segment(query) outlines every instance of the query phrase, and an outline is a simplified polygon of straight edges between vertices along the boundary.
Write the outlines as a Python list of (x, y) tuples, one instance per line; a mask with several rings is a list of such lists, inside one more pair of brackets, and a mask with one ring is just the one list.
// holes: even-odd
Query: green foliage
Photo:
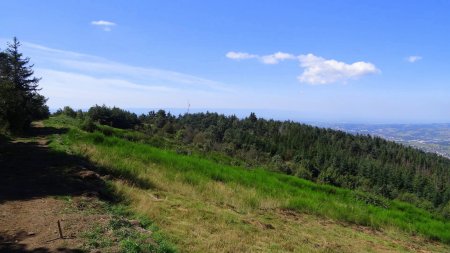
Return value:
[(441, 210), (443, 216), (448, 219), (450, 219), (450, 203), (448, 203), (442, 208), (442, 212)]
[(28, 128), (33, 120), (43, 119), (49, 117), (49, 110), (45, 103), (48, 100), (37, 92), (39, 91), (38, 84), (40, 79), (35, 77), (32, 68), (34, 66), (29, 64), (30, 58), (24, 58), (19, 51), (20, 43), (15, 37), (13, 42), (8, 44), (8, 48), (4, 51), (0, 51), (0, 130), (14, 133), (18, 133), (22, 132)]
[(384, 208), (389, 208), (389, 202), (385, 199), (376, 195), (372, 194), (357, 192), (356, 195), (356, 199), (360, 201), (362, 201), (367, 204), (376, 206)]
[(82, 123), (81, 125), (81, 129), (88, 132), (93, 132), (98, 129), (94, 122), (90, 117), (86, 117)]
[(60, 109), (57, 110), (53, 115), (57, 116), (58, 115), (65, 115), (69, 117), (76, 118), (77, 116), (77, 112), (69, 106), (65, 106), (64, 108)]
[(95, 105), (88, 110), (87, 114), (92, 120), (96, 121), (101, 124), (123, 129), (130, 129), (138, 124), (138, 120), (137, 115), (121, 109), (116, 107), (111, 108), (104, 105), (102, 106)]

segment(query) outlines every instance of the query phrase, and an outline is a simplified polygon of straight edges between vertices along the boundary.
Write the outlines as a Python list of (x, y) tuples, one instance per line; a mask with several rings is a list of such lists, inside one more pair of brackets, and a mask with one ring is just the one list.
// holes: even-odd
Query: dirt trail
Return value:
[[(73, 201), (88, 201), (93, 198), (85, 196), (99, 195), (97, 190), (102, 186), (102, 181), (98, 179), (84, 179), (79, 176), (79, 171), (89, 167), (88, 163), (80, 158), (52, 151), (48, 146), (48, 135), (63, 132), (64, 130), (45, 127), (39, 123), (34, 125), (32, 133), (28, 136), (0, 143), (0, 252), (37, 252), (41, 253), (50, 252), (84, 252), (79, 250), (83, 244), (83, 240), (80, 236), (82, 232), (87, 230), (93, 223), (108, 219), (107, 215), (95, 214), (86, 214), (72, 209)], [(60, 239), (57, 223), (58, 219), (61, 223), (65, 239)]]
[[(89, 228), (91, 223), (109, 219), (109, 216), (99, 215), (85, 215), (67, 211), (67, 202), (50, 197), (27, 200), (10, 201), (0, 205), (0, 222), (1, 226), (0, 235), (0, 252), (84, 252), (81, 249), (85, 240), (80, 236), (81, 232)], [(60, 238), (57, 222), (59, 219), (62, 229), (64, 239)]]

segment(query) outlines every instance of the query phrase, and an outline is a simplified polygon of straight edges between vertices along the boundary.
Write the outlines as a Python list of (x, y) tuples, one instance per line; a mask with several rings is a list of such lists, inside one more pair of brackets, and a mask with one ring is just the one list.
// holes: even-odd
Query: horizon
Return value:
[[(88, 108), (96, 103), (128, 109), (163, 108), (218, 111), (228, 115), (254, 112), (264, 118), (333, 124), (429, 124), (450, 122), (450, 72), (449, 32), (450, 18), (446, 12), (450, 7), (450, 2), (398, 2), (382, 1), (368, 4), (357, 1), (333, 2), (291, 2), (280, 4), (260, 1), (216, 3), (193, 1), (112, 3), (108, 1), (47, 1), (43, 3), (16, 1), (3, 3), (3, 8), (12, 10), (0, 16), (0, 50), (16, 35), (21, 42), (24, 56), (30, 57), (37, 77), (42, 77), (40, 85), (50, 108), (55, 109), (68, 105), (74, 108)], [(15, 15), (19, 10), (24, 15)]]
[[(448, 125), (450, 122), (393, 122), (385, 121), (387, 122), (356, 121), (332, 121), (328, 120), (328, 121), (317, 118), (309, 117), (311, 118), (296, 114), (299, 112), (277, 110), (247, 109), (214, 108), (171, 108), (166, 107), (142, 108), (137, 108), (117, 107), (119, 108), (128, 111), (137, 115), (147, 114), (148, 112), (153, 111), (163, 110), (170, 113), (175, 116), (187, 114), (204, 113), (208, 112), (222, 114), (226, 116), (231, 116), (233, 115), (241, 119), (248, 117), (253, 112), (258, 118), (262, 118), (266, 120), (289, 121), (323, 127), (338, 125), (358, 125), (377, 126), (400, 125)], [(69, 104), (68, 106), (75, 110), (81, 110), (86, 112), (91, 107), (77, 108), (72, 108)], [(50, 112), (53, 113), (59, 109), (63, 109), (63, 107), (57, 108), (50, 108)], [(113, 107), (115, 106), (104, 105), (109, 107)]]

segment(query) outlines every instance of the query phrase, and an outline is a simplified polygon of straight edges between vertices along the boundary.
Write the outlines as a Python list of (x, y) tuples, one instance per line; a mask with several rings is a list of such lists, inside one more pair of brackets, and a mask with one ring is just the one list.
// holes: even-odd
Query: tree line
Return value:
[(22, 133), (28, 129), (32, 121), (47, 118), (49, 115), (49, 109), (46, 105), (47, 99), (39, 93), (40, 89), (39, 84), (40, 79), (34, 76), (33, 65), (30, 64), (30, 59), (23, 56), (19, 51), (21, 44), (15, 37), (12, 42), (7, 44), (7, 48), (0, 52), (0, 131), (5, 133)]

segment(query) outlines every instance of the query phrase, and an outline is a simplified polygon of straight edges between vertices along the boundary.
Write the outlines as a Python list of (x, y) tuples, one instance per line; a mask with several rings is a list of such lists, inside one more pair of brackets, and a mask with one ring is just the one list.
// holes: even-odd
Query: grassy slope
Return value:
[[(181, 248), (187, 251), (224, 251), (243, 252), (249, 249), (275, 251), (355, 251), (367, 250), (371, 248), (375, 251), (406, 250), (423, 247), (438, 251), (450, 250), (447, 246), (426, 243), (422, 237), (412, 238), (404, 233), (398, 233), (399, 228), (411, 235), (417, 233), (426, 237), (450, 243), (450, 223), (408, 204), (374, 198), (363, 194), (329, 186), (315, 184), (298, 178), (255, 169), (249, 170), (244, 168), (221, 165), (199, 157), (179, 155), (173, 152), (159, 149), (144, 144), (132, 142), (98, 133), (87, 133), (74, 128), (63, 136), (56, 137), (52, 144), (54, 148), (85, 156), (112, 173), (132, 180), (115, 181), (116, 189), (126, 197), (137, 212), (148, 215), (158, 223)], [(383, 228), (383, 233), (370, 229), (349, 224), (367, 225), (373, 228)], [(60, 118), (50, 120), (46, 124), (61, 125)], [(142, 187), (142, 182), (151, 187)], [(378, 203), (378, 206), (365, 203)]]

